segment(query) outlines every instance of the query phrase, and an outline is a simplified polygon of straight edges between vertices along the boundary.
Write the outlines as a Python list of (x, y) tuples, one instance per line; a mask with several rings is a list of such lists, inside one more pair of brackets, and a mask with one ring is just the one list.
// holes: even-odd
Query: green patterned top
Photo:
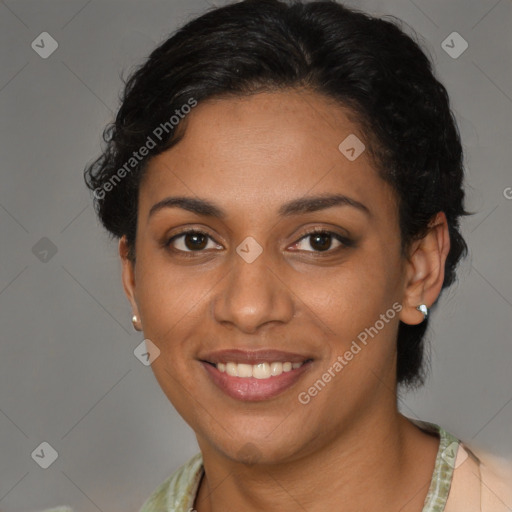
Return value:
[[(198, 453), (159, 486), (143, 505), (139, 512), (193, 512), (196, 495), (203, 474), (202, 455)], [(460, 441), (442, 428), (435, 424), (416, 420), (411, 420), (424, 430), (437, 433), (440, 439), (435, 465), (429, 489), (421, 512), (444, 512), (451, 485), (458, 450)]]

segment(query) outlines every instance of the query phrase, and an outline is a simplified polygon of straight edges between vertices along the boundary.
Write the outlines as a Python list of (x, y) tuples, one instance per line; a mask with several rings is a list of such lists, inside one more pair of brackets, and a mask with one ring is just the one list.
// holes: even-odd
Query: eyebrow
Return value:
[[(362, 203), (350, 197), (340, 194), (324, 195), (310, 196), (293, 200), (284, 204), (279, 208), (278, 213), (280, 217), (286, 217), (319, 211), (337, 206), (349, 206), (359, 210), (369, 216), (372, 216), (369, 208)], [(198, 215), (222, 219), (226, 219), (227, 213), (213, 203), (205, 199), (178, 196), (176, 197), (168, 197), (158, 202), (151, 207), (148, 218), (160, 211), (166, 208), (180, 208)]]

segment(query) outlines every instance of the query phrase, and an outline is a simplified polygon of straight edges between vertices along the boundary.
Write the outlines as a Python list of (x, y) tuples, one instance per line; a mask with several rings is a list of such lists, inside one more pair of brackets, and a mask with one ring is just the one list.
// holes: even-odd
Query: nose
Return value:
[(233, 257), (233, 261), (226, 279), (222, 280), (223, 284), (217, 291), (213, 306), (214, 316), (217, 322), (234, 326), (246, 333), (255, 333), (262, 325), (274, 322), (283, 323), (289, 322), (294, 315), (294, 309), (293, 294), (281, 275), (271, 267), (269, 259), (264, 251), (255, 261), (249, 263), (235, 253)]

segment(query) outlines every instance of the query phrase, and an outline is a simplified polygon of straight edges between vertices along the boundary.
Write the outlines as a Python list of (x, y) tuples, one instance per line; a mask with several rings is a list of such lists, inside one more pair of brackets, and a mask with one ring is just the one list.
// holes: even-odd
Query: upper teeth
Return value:
[(238, 377), (252, 377), (260, 379), (265, 379), (274, 376), (278, 376), (284, 372), (288, 372), (303, 365), (303, 362), (296, 363), (286, 362), (275, 362), (269, 363), (265, 362), (254, 365), (248, 364), (239, 364), (232, 362), (226, 363), (218, 363), (216, 366), (220, 372), (226, 372), (228, 375)]

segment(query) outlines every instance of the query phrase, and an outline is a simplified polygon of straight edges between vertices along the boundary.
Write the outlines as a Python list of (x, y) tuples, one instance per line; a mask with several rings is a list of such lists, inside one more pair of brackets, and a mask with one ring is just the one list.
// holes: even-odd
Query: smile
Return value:
[(300, 355), (270, 350), (253, 352), (230, 350), (208, 354), (201, 362), (213, 384), (224, 393), (234, 399), (245, 401), (261, 401), (273, 398), (289, 389), (310, 369), (313, 359)]
[(220, 373), (225, 373), (224, 372), (233, 377), (249, 378), (253, 377), (257, 379), (266, 379), (280, 375), (284, 372), (289, 372), (293, 369), (299, 369), (305, 362), (296, 363), (288, 362), (273, 362), (271, 363), (265, 362), (253, 365), (240, 363), (229, 362), (227, 363), (218, 363), (216, 366)]

